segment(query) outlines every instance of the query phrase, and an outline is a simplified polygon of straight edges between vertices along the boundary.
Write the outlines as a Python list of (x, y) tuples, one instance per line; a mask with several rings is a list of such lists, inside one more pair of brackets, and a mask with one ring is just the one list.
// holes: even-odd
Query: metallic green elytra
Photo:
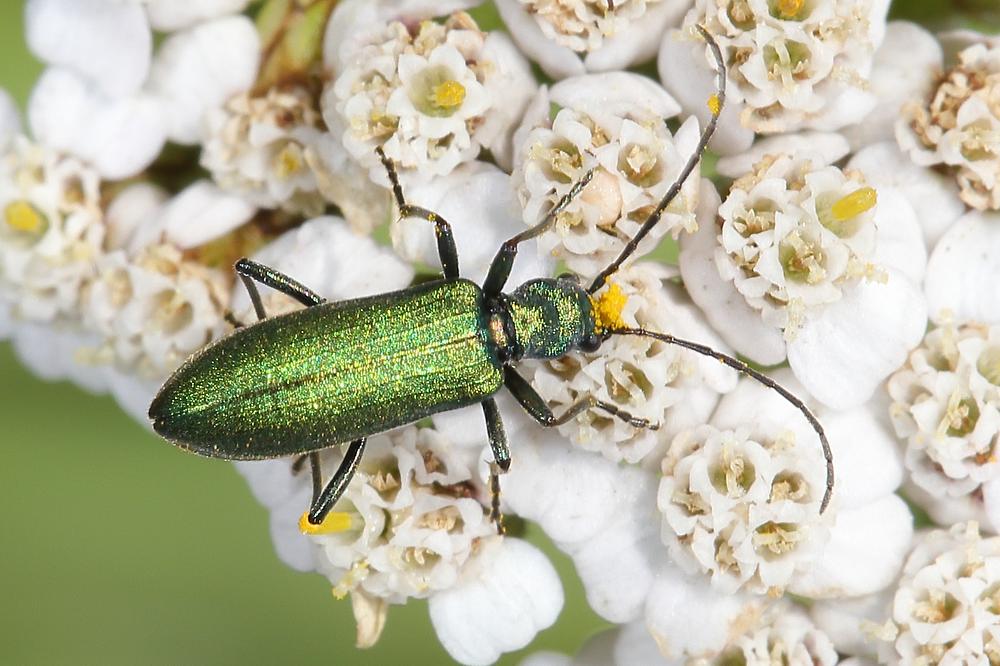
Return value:
[(480, 287), (462, 279), (427, 283), (403, 291), (336, 303), (325, 303), (264, 321), (236, 332), (194, 355), (165, 384), (149, 410), (157, 432), (178, 445), (204, 455), (233, 459), (262, 459), (307, 452), (384, 431), (439, 412), (481, 402), (503, 386), (503, 374), (496, 344), (486, 333), (488, 317)]
[[(434, 224), (444, 279), (377, 296), (330, 303), (284, 274), (243, 258), (235, 265), (261, 322), (240, 329), (192, 356), (166, 382), (148, 410), (155, 431), (180, 447), (208, 457), (247, 460), (307, 454), (313, 477), (313, 497), (307, 523), (318, 526), (346, 488), (359, 463), (367, 437), (445, 411), (479, 403), (483, 409), (496, 469), (506, 471), (510, 464), (509, 448), (494, 396), (503, 386), (541, 426), (558, 426), (593, 407), (640, 428), (658, 426), (588, 395), (557, 416), (515, 368), (522, 358), (558, 358), (577, 350), (594, 352), (612, 335), (643, 335), (711, 356), (775, 389), (800, 409), (819, 435), (827, 462), (827, 488), (820, 509), (825, 509), (833, 488), (832, 456), (820, 424), (800, 400), (742, 362), (704, 346), (661, 333), (623, 326), (618, 317), (599, 317), (592, 298), (658, 222), (664, 210), (696, 167), (715, 128), (725, 95), (725, 70), (721, 52), (711, 36), (701, 30), (717, 61), (719, 86), (710, 106), (712, 114), (697, 147), (676, 180), (618, 257), (585, 288), (572, 276), (531, 280), (509, 293), (503, 291), (520, 244), (549, 230), (562, 210), (588, 185), (594, 171), (587, 172), (539, 223), (503, 243), (482, 286), (459, 277), (458, 258), (450, 224), (434, 212), (406, 203), (392, 164), (379, 149), (401, 217), (418, 217)], [(267, 319), (255, 281), (278, 290), (306, 305), (303, 310)], [(318, 450), (349, 443), (339, 467), (324, 487)], [(497, 479), (494, 475), (492, 514), (501, 530)]]

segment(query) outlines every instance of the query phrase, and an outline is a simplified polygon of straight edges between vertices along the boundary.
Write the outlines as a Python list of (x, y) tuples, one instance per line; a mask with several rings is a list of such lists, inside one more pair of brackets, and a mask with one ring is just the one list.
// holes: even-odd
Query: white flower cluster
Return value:
[(885, 642), (879, 645), (880, 662), (890, 664), (953, 664), (995, 663), (1000, 657), (1000, 620), (997, 592), (1000, 581), (1000, 537), (982, 538), (975, 523), (958, 524), (948, 531), (936, 530), (922, 535), (904, 567), (891, 605), (891, 621), (876, 634)]
[[(502, 244), (540, 222), (572, 191), (547, 231), (520, 244), (505, 290), (570, 269), (585, 287), (625, 249), (673, 185), (680, 191), (632, 255), (589, 298), (598, 350), (510, 363), (539, 396), (496, 394), (511, 452), (511, 470), (500, 477), (502, 512), (535, 523), (573, 563), (594, 612), (618, 626), (592, 639), (575, 657), (537, 653), (529, 664), (801, 664), (866, 663), (983, 663), (999, 659), (994, 542), (963, 522), (1000, 530), (1000, 170), (1000, 45), (970, 31), (933, 36), (914, 24), (887, 22), (888, 0), (495, 0), (496, 13), (469, 0), (209, 1), (28, 0), (26, 41), (47, 67), (28, 100), (24, 130), (14, 100), (0, 94), (0, 333), (38, 375), (109, 392), (143, 423), (157, 385), (192, 352), (258, 317), (231, 264), (248, 255), (335, 301), (404, 289), (439, 272), (441, 230), (419, 215), (397, 220), (379, 147), (397, 167), (406, 202), (450, 221), (462, 277), (482, 285)], [(435, 632), (453, 659), (483, 665), (526, 646), (556, 619), (564, 598), (555, 569), (533, 544), (497, 533), (488, 465), (492, 454), (481, 407), (473, 406), (370, 437), (357, 473), (322, 526), (299, 523), (313, 492), (308, 464), (291, 458), (238, 464), (269, 515), (274, 546), (287, 565), (324, 574), (338, 597), (350, 597), (362, 647), (379, 639), (391, 605), (425, 599)], [(706, 157), (694, 154), (718, 105), (713, 58), (693, 26), (702, 24), (722, 46), (729, 92)], [(800, 403), (744, 376), (688, 340), (765, 367)], [(277, 318), (302, 306), (289, 296), (262, 288), (264, 313)], [(539, 400), (557, 416), (588, 399), (601, 402), (556, 427), (544, 429)], [(899, 489), (945, 530), (914, 536), (914, 515)], [(336, 442), (320, 454), (325, 478), (343, 460)], [(824, 513), (828, 489), (828, 452), (837, 475)], [(697, 169), (682, 183), (676, 181), (693, 154)], [(647, 75), (657, 52), (660, 82)]]
[(364, 44), (355, 44), (353, 50), (340, 49), (337, 56), (344, 65), (335, 82), (327, 88), (322, 100), (324, 117), (334, 133), (341, 133), (344, 146), (355, 159), (371, 169), (372, 179), (381, 183), (386, 178), (373, 149), (379, 145), (400, 168), (421, 178), (446, 175), (461, 163), (474, 159), (484, 146), (502, 156), (509, 153), (508, 142), (512, 121), (520, 114), (534, 87), (525, 61), (499, 33), (484, 34), (467, 13), (455, 13), (443, 25), (425, 20), (412, 27), (401, 21), (393, 21)]
[(915, 163), (925, 166), (945, 165), (953, 174), (960, 187), (960, 196), (966, 204), (980, 210), (1000, 210), (1000, 109), (996, 100), (1000, 94), (1000, 45), (976, 43), (962, 50), (957, 57), (958, 62), (943, 75), (937, 87), (926, 100), (909, 102), (903, 109), (904, 113), (897, 126), (898, 139), (902, 148), (907, 151)]
[[(517, 133), (523, 137), (517, 154), (514, 175), (526, 225), (534, 225), (589, 169), (597, 169), (593, 179), (579, 199), (557, 215), (555, 231), (540, 239), (541, 249), (566, 262), (571, 269), (585, 276), (595, 274), (618, 254), (674, 182), (697, 144), (700, 131), (694, 118), (687, 121), (672, 137), (663, 120), (677, 113), (678, 105), (668, 94), (638, 75), (618, 73), (583, 76), (563, 80), (536, 98), (527, 119)], [(665, 233), (695, 230), (699, 179), (693, 175), (686, 180), (679, 195), (663, 214), (663, 220), (640, 247), (647, 253)], [(598, 102), (610, 90), (618, 91), (614, 105)], [(554, 103), (562, 107), (550, 119), (549, 106)]]

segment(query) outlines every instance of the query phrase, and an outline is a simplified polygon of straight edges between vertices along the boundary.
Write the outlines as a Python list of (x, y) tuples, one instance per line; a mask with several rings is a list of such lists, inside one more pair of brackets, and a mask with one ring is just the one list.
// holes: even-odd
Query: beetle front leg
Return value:
[(481, 402), (484, 412), (490, 444), (494, 459), (490, 466), (490, 483), (491, 503), (490, 518), (496, 526), (499, 534), (503, 535), (505, 532), (502, 513), (500, 509), (500, 486), (499, 475), (507, 472), (511, 461), (508, 443), (500, 412), (493, 397)]
[(647, 419), (636, 417), (613, 404), (597, 400), (592, 396), (585, 397), (570, 406), (563, 414), (556, 416), (541, 397), (522, 376), (510, 367), (505, 367), (504, 383), (513, 396), (536, 422), (545, 427), (555, 427), (566, 423), (588, 409), (597, 408), (637, 428), (658, 430), (660, 425)]
[(483, 285), (483, 291), (488, 296), (495, 296), (500, 294), (511, 272), (514, 260), (517, 254), (519, 244), (542, 234), (554, 225), (558, 214), (567, 207), (572, 200), (579, 195), (593, 177), (595, 169), (591, 169), (578, 181), (571, 188), (562, 198), (546, 215), (542, 221), (505, 241), (491, 263), (489, 271)]
[[(333, 477), (319, 495), (314, 498), (309, 510), (307, 520), (312, 525), (320, 525), (346, 489), (358, 466), (366, 443), (366, 438), (361, 438), (352, 442), (345, 453), (344, 458)], [(319, 473), (318, 458), (317, 453), (315, 466), (313, 463), (313, 457), (309, 457), (314, 476), (314, 492), (318, 485), (316, 480)]]
[(292, 278), (276, 270), (244, 257), (236, 262), (234, 268), (246, 288), (258, 318), (263, 321), (266, 315), (260, 295), (255, 283), (258, 282), (274, 289), (296, 300), (307, 307), (321, 304), (325, 300), (313, 291)]
[(379, 145), (375, 151), (387, 172), (391, 185), (393, 194), (400, 212), (400, 219), (408, 217), (417, 217), (425, 220), (435, 225), (435, 233), (439, 257), (445, 278), (455, 278), (459, 277), (458, 255), (451, 226), (442, 216), (427, 209), (406, 203), (403, 194), (394, 165)]

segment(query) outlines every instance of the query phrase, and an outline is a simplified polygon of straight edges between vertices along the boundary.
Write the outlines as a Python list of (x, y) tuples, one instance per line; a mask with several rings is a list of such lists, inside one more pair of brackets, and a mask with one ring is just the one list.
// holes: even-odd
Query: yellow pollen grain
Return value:
[(616, 283), (611, 283), (609, 287), (597, 300), (594, 305), (595, 322), (598, 331), (625, 327), (621, 314), (627, 301), (627, 297)]
[(778, 0), (777, 7), (782, 18), (795, 18), (802, 9), (804, 4), (804, 0)]
[(717, 94), (712, 94), (707, 101), (707, 105), (710, 111), (714, 115), (718, 115), (721, 111), (721, 100)]
[(465, 98), (466, 91), (463, 85), (457, 81), (453, 80), (448, 80), (438, 85), (434, 86), (432, 93), (432, 103), (439, 108), (453, 108), (462, 104)]
[(307, 513), (303, 513), (299, 520), (299, 528), (302, 533), (306, 535), (319, 535), (340, 533), (351, 529), (351, 518), (350, 514), (342, 512), (330, 512), (319, 525), (315, 525), (309, 522)]
[(15, 201), (7, 205), (4, 212), (5, 220), (9, 227), (16, 231), (30, 233), (37, 233), (42, 230), (44, 223), (44, 217), (29, 202), (23, 201)]
[(877, 193), (875, 189), (870, 187), (863, 187), (841, 198), (832, 205), (831, 212), (834, 218), (838, 221), (845, 221), (853, 218), (872, 209), (877, 204)]

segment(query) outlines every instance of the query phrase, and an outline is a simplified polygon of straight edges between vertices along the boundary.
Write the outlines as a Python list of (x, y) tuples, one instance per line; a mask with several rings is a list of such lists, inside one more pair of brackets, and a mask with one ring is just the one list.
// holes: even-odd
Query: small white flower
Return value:
[(891, 664), (942, 663), (954, 664), (991, 663), (1000, 657), (1000, 615), (997, 611), (997, 590), (1000, 584), (1000, 537), (981, 538), (975, 523), (958, 523), (949, 531), (938, 530), (922, 535), (906, 563), (894, 597), (891, 611), (895, 629), (880, 637), (879, 662)]
[[(677, 106), (671, 97), (647, 79), (625, 72), (576, 77), (560, 82), (531, 105), (545, 107), (549, 100), (563, 107), (553, 116), (531, 117), (519, 131), (514, 182), (522, 203), (525, 224), (536, 225), (587, 171), (596, 168), (595, 175), (584, 191), (557, 216), (555, 228), (538, 239), (541, 250), (565, 261), (570, 268), (584, 276), (593, 275), (615, 258), (643, 223), (675, 180), (695, 149), (699, 138), (698, 122), (690, 118), (672, 136), (663, 119), (676, 114)], [(663, 213), (663, 219), (640, 245), (639, 253), (649, 252), (663, 234), (694, 230), (697, 225), (694, 212), (698, 201), (698, 178), (695, 173), (685, 182), (679, 194)]]
[(9, 152), (4, 155), (0, 173), (0, 208), (3, 218), (0, 228), (0, 288), (6, 301), (14, 305), (14, 316), (32, 320), (51, 321), (57, 318), (76, 318), (82, 285), (94, 274), (94, 263), (102, 251), (106, 230), (103, 212), (100, 203), (100, 179), (95, 171), (74, 158), (63, 156), (48, 148), (18, 136)]
[(154, 245), (142, 249), (133, 257), (120, 250), (104, 255), (97, 261), (97, 274), (88, 291), (83, 307), (83, 316), (87, 326), (105, 336), (98, 356), (145, 377), (163, 377), (190, 355), (217, 337), (223, 331), (223, 317), (227, 296), (227, 279), (221, 272), (184, 258), (179, 249), (170, 245)]
[[(559, 427), (560, 432), (581, 448), (599, 452), (609, 459), (638, 462), (666, 444), (672, 434), (706, 419), (714, 407), (718, 393), (735, 388), (736, 373), (720, 366), (716, 361), (662, 342), (635, 336), (612, 337), (594, 354), (575, 353), (554, 361), (525, 363), (525, 376), (557, 415), (587, 395), (612, 404), (636, 417), (645, 419), (659, 426), (658, 430), (637, 428), (596, 409), (585, 412), (572, 421)], [(619, 271), (610, 281), (609, 295), (598, 300), (598, 315), (617, 319), (620, 325), (668, 332), (718, 347), (719, 341), (705, 324), (692, 317), (682, 290), (668, 283), (676, 274), (662, 265), (641, 263)]]
[[(866, 90), (874, 53), (884, 35), (887, 0), (838, 0), (834, 2), (814, 3), (797, 0), (770, 2), (763, 0), (698, 0), (683, 22), (688, 26), (703, 24), (718, 41), (729, 67), (729, 103), (732, 111), (724, 113), (716, 146), (724, 152), (745, 150), (752, 139), (752, 132), (770, 133), (804, 129), (834, 130), (862, 119), (875, 105), (875, 97)], [(666, 37), (660, 50), (660, 76), (668, 90), (675, 94), (685, 107), (706, 117), (703, 93), (712, 74), (712, 60), (705, 45), (686, 43), (681, 35), (671, 34)]]
[[(793, 157), (782, 153), (765, 156), (750, 173), (734, 181), (727, 199), (716, 209), (717, 196), (709, 188), (699, 212), (700, 230), (681, 239), (680, 268), (689, 292), (730, 345), (761, 364), (777, 364), (786, 359), (810, 393), (832, 408), (846, 408), (863, 403), (881, 381), (904, 360), (906, 352), (920, 340), (925, 324), (924, 302), (916, 284), (923, 277), (926, 255), (917, 218), (906, 199), (888, 187), (876, 192), (861, 172), (822, 165), (824, 157), (802, 152)], [(864, 348), (855, 345), (861, 330), (868, 331)]]
[(324, 93), (321, 104), (326, 123), (358, 162), (369, 169), (374, 182), (385, 183), (385, 175), (373, 148), (382, 146), (387, 156), (415, 180), (447, 174), (460, 163), (474, 159), (483, 146), (505, 152), (510, 128), (535, 88), (525, 62), (512, 49), (498, 45), (503, 36), (483, 33), (466, 13), (453, 14), (443, 25), (425, 20), (411, 30), (403, 23), (396, 20), (344, 58), (345, 67)]
[(304, 89), (297, 88), (286, 91), (273, 88), (261, 96), (244, 93), (231, 98), (224, 106), (209, 112), (207, 138), (204, 145), (201, 161), (223, 189), (240, 195), (261, 207), (279, 208), (312, 216), (320, 214), (325, 206), (325, 200), (318, 191), (317, 178), (310, 165), (318, 159), (318, 144), (323, 130), (322, 121), (313, 99)]
[(984, 484), (1000, 476), (1000, 465), (997, 461), (998, 432), (1000, 428), (1000, 326), (967, 325), (959, 327), (945, 325), (930, 332), (919, 348), (912, 352), (907, 365), (890, 378), (887, 387), (893, 401), (890, 411), (897, 435), (906, 442), (906, 463), (914, 482), (934, 497), (957, 497), (974, 493)]
[(901, 146), (917, 164), (925, 166), (946, 165), (958, 183), (962, 200), (970, 206), (980, 210), (1000, 210), (1000, 112), (996, 107), (996, 98), (1000, 89), (1000, 46), (977, 43), (958, 53), (958, 62), (944, 74), (937, 86), (920, 102), (913, 102), (905, 106), (896, 126), (897, 138)]

